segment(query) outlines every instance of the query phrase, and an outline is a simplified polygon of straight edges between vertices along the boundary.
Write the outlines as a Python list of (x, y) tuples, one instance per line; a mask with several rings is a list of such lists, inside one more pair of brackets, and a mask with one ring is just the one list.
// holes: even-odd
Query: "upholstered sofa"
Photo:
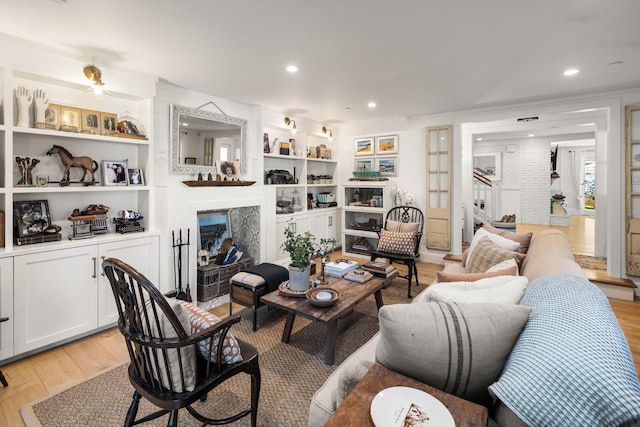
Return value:
[[(520, 261), (520, 273), (528, 284), (519, 305), (503, 306), (530, 310), (522, 324), (515, 329), (514, 343), (508, 343), (506, 354), (498, 368), (499, 380), (494, 379), (484, 391), (490, 400), (484, 403), (490, 410), (489, 425), (511, 426), (538, 425), (633, 425), (640, 422), (640, 386), (628, 345), (606, 298), (595, 286), (587, 281), (583, 271), (575, 262), (565, 234), (556, 230), (547, 230), (521, 240), (526, 253)], [(312, 398), (309, 411), (309, 427), (316, 427), (324, 424), (372, 364), (377, 362), (399, 372), (448, 391), (419, 370), (432, 364), (436, 370), (439, 361), (429, 360), (432, 344), (413, 350), (414, 343), (404, 343), (402, 353), (418, 352), (413, 361), (388, 355), (389, 349), (402, 344), (398, 340), (414, 341), (425, 339), (420, 327), (409, 326), (407, 332), (393, 329), (392, 320), (415, 319), (416, 324), (424, 319), (419, 318), (425, 311), (420, 304), (442, 304), (428, 302), (428, 287), (412, 300), (413, 304), (384, 306), (379, 314), (381, 330), (337, 368)], [(452, 274), (465, 273), (464, 264), (447, 264), (443, 272)], [(468, 309), (475, 304), (459, 304), (461, 309)], [(493, 229), (494, 233), (504, 234), (509, 232)], [(520, 240), (522, 234), (508, 236)], [(387, 329), (387, 338), (381, 337)], [(397, 359), (390, 364), (389, 357)]]

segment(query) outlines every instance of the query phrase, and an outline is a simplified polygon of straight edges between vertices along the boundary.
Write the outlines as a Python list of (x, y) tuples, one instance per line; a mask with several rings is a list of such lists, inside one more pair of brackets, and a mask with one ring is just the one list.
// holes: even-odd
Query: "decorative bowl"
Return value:
[(328, 307), (333, 305), (336, 303), (340, 296), (339, 292), (333, 289), (329, 288), (315, 288), (307, 291), (306, 296), (307, 300), (313, 305), (319, 307)]

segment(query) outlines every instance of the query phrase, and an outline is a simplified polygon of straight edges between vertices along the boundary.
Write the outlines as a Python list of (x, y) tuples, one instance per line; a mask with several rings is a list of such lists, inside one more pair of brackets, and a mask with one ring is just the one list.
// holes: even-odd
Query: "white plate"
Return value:
[[(451, 414), (448, 410), (439, 400), (427, 393), (414, 388), (406, 387), (391, 387), (381, 391), (374, 397), (371, 407), (371, 416), (375, 427), (402, 427), (406, 426), (417, 427), (455, 427), (455, 423)], [(422, 420), (411, 423), (411, 417)]]

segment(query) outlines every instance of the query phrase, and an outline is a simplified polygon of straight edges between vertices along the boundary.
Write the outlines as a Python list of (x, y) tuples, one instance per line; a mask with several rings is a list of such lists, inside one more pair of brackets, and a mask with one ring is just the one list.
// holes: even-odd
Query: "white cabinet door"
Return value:
[(307, 231), (311, 231), (311, 222), (309, 216), (305, 215), (302, 216), (298, 215), (294, 216), (288, 215), (280, 215), (276, 221), (276, 245), (274, 249), (276, 254), (277, 254), (276, 259), (288, 258), (288, 254), (281, 248), (285, 240), (285, 231), (287, 227), (289, 219), (292, 219), (292, 230), (298, 234), (302, 234)]
[(100, 327), (116, 323), (118, 318), (118, 314), (110, 284), (101, 267), (102, 261), (108, 258), (116, 258), (130, 265), (146, 277), (155, 285), (159, 288), (159, 266), (158, 262), (159, 256), (159, 236), (153, 236), (144, 238), (134, 239), (99, 245), (98, 249), (99, 253), (99, 267), (100, 276), (98, 294), (98, 326)]
[(13, 327), (14, 323), (13, 312), (13, 258), (4, 258), (0, 260), (0, 317), (6, 317), (10, 319), (0, 324), (0, 360), (6, 359), (14, 355), (13, 346)]
[(97, 328), (97, 277), (99, 273), (96, 245), (18, 256), (14, 256), (14, 349), (16, 354), (32, 350), (90, 331)]

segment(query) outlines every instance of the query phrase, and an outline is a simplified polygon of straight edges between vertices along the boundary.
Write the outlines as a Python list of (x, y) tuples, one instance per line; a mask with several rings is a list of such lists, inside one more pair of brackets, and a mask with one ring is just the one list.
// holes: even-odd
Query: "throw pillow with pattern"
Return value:
[(416, 236), (416, 232), (409, 232), (405, 233), (401, 232), (395, 232), (387, 230), (382, 230), (380, 236), (378, 243), (378, 251), (401, 255), (414, 255), (416, 242), (415, 243)]
[(496, 264), (509, 259), (514, 259), (519, 266), (526, 255), (524, 254), (504, 249), (499, 246), (486, 237), (483, 237), (477, 244), (473, 252), (469, 255), (465, 269), (465, 273), (483, 273)]

